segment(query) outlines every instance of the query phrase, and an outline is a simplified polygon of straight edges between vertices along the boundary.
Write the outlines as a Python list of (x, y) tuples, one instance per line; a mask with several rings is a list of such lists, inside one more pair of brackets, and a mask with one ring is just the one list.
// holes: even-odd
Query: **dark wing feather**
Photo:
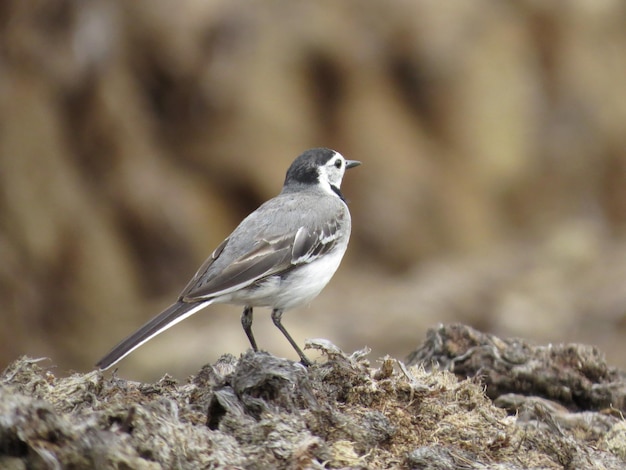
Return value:
[(223, 250), (216, 250), (211, 257), (200, 269), (185, 289), (181, 295), (181, 300), (187, 302), (194, 302), (232, 292), (250, 285), (262, 279), (288, 270), (300, 264), (308, 263), (331, 250), (337, 240), (337, 223), (333, 221), (311, 231), (302, 226), (294, 233), (272, 237), (258, 241), (251, 250), (241, 256), (222, 270), (214, 275), (208, 277), (208, 270)]
[(293, 265), (309, 263), (331, 250), (335, 245), (337, 241), (337, 221), (330, 221), (312, 231), (308, 231), (302, 228), (297, 232), (293, 246), (292, 261)]
[(201, 279), (209, 269), (215, 261), (222, 253), (231, 238), (229, 237), (222, 242), (218, 246), (212, 253), (208, 259), (202, 264), (193, 277), (188, 283), (184, 289), (179, 297), (179, 300), (183, 300), (187, 293), (193, 290), (196, 285), (201, 281)]
[(291, 267), (291, 247), (294, 235), (261, 240), (256, 243), (253, 249), (238, 258), (232, 263), (227, 266), (220, 272), (210, 277), (206, 275), (211, 263), (199, 271), (181, 295), (181, 299), (186, 302), (202, 300), (231, 292), (247, 286), (267, 276), (281, 272)]

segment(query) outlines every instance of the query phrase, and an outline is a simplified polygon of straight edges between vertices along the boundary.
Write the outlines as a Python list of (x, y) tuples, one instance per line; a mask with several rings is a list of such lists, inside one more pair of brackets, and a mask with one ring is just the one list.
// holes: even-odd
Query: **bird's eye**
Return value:
[(335, 167), (339, 169), (342, 165), (342, 161), (339, 159), (337, 159), (334, 163)]

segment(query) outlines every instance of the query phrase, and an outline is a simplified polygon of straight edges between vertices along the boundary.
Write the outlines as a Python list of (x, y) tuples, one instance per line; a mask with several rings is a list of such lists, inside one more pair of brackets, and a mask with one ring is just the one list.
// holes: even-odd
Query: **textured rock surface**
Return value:
[[(517, 407), (511, 400), (504, 403), (510, 414), (498, 407), (485, 395), (481, 378), (496, 368), (489, 357), (476, 377), (463, 378), (431, 366), (438, 357), (443, 368), (468, 361), (469, 352), (462, 348), (428, 356), (437, 335), (450, 347), (453, 335), (477, 339), (475, 346), (490, 349), (514, 342), (491, 337), (481, 343), (479, 332), (457, 325), (430, 332), (420, 355), (430, 362), (409, 367), (387, 356), (373, 367), (366, 358), (366, 350), (347, 355), (322, 340), (311, 344), (324, 352), (325, 359), (308, 368), (267, 354), (247, 352), (238, 359), (228, 354), (180, 384), (167, 375), (155, 383), (139, 383), (95, 372), (58, 378), (38, 360), (23, 358), (10, 365), (0, 376), (0, 468), (77, 468), (190, 469), (201, 468), (292, 469), (296, 468), (519, 469), (623, 469), (626, 429), (619, 409), (571, 403), (537, 396), (527, 387), (508, 389), (519, 396)], [(556, 354), (548, 358), (540, 348), (524, 345), (522, 357), (542, 357), (543, 370), (533, 372), (538, 378), (561, 365)], [(624, 388), (623, 376), (597, 358), (596, 365), (614, 376)], [(579, 387), (573, 372), (561, 381), (561, 386)], [(605, 377), (589, 378), (600, 386)], [(589, 375), (582, 363), (578, 375)], [(488, 381), (487, 393), (493, 394), (493, 383)]]

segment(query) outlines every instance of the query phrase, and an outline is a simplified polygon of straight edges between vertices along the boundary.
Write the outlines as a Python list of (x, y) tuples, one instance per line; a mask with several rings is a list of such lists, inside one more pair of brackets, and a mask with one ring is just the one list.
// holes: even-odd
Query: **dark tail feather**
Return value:
[(160, 333), (179, 322), (190, 316), (211, 303), (211, 301), (192, 303), (178, 302), (172, 305), (148, 322), (138, 330), (122, 341), (117, 345), (99, 361), (96, 365), (99, 369), (105, 370), (115, 364), (136, 349)]

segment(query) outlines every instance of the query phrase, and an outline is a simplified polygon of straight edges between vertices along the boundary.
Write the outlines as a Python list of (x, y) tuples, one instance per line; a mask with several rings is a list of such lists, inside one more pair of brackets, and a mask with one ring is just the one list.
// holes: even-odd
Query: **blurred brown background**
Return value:
[[(402, 358), (423, 339), (425, 329), (441, 322), (459, 321), (503, 335), (518, 335), (540, 342), (578, 341), (599, 345), (613, 364), (626, 366), (626, 3), (619, 1), (371, 1), (115, 0), (4, 0), (0, 10), (0, 368), (21, 354), (52, 357), (59, 374), (88, 370), (108, 348), (173, 301), (200, 263), (248, 212), (279, 191), (288, 165), (303, 149), (328, 145), (365, 164), (347, 175), (343, 191), (350, 200), (354, 226), (351, 247), (335, 279), (310, 307), (286, 313), (285, 324), (299, 342), (315, 337), (326, 337), (347, 351), (370, 345), (374, 359), (388, 353)], [(239, 307), (214, 306), (173, 328), (134, 353), (119, 366), (121, 375), (153, 379), (168, 371), (181, 378), (227, 351), (237, 355), (249, 346), (239, 324)], [(257, 312), (255, 329), (260, 346), (291, 358), (294, 352), (271, 324), (267, 310)]]

